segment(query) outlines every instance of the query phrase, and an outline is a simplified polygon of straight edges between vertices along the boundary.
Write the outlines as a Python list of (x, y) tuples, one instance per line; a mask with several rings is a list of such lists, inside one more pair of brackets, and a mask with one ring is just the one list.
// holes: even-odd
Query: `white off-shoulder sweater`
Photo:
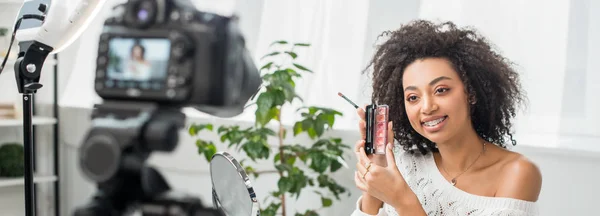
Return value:
[[(471, 194), (453, 186), (442, 175), (437, 168), (432, 154), (421, 155), (418, 151), (413, 154), (403, 151), (400, 146), (395, 146), (394, 151), (397, 166), (412, 190), (417, 196), (423, 208), (428, 216), (441, 216), (468, 215), (473, 216), (477, 215), (496, 216), (523, 216), (538, 215), (538, 211), (536, 203), (510, 198), (488, 197)], [(377, 216), (397, 216), (398, 214), (393, 207), (384, 203), (383, 207), (379, 209)], [(361, 198), (356, 202), (356, 209), (351, 216), (365, 216), (369, 215), (360, 210)]]

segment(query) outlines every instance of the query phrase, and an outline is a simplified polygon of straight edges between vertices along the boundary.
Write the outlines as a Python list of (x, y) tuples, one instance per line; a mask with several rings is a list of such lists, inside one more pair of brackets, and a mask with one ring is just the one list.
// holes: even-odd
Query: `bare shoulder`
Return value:
[(537, 201), (541, 190), (542, 182), (542, 175), (538, 166), (526, 157), (518, 153), (510, 152), (507, 155), (501, 166), (501, 181), (496, 194), (497, 197), (505, 197), (528, 201), (534, 202)]

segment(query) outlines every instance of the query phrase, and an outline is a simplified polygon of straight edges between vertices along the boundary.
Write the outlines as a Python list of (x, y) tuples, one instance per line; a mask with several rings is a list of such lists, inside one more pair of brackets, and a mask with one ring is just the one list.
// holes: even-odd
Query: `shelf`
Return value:
[[(5, 187), (20, 186), (24, 185), (24, 177), (11, 178), (1, 177), (0, 178), (0, 188)], [(34, 183), (40, 183), (53, 182), (58, 180), (57, 176), (47, 176), (37, 175), (39, 176), (34, 176)]]
[[(50, 117), (43, 117), (39, 116), (37, 117), (33, 117), (32, 122), (33, 125), (52, 125), (57, 123), (57, 119)], [(23, 124), (23, 120), (21, 119), (0, 119), (0, 127), (7, 127), (22, 126)]]

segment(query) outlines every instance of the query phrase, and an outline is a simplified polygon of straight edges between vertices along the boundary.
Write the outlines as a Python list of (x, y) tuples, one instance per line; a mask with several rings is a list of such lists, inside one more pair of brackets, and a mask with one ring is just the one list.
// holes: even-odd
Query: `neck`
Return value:
[(441, 163), (444, 169), (452, 175), (456, 175), (464, 171), (475, 162), (482, 152), (483, 148), (483, 144), (484, 140), (477, 135), (475, 131), (471, 130), (463, 135), (459, 135), (452, 139), (441, 143), (437, 143), (437, 147), (438, 147), (441, 158)]

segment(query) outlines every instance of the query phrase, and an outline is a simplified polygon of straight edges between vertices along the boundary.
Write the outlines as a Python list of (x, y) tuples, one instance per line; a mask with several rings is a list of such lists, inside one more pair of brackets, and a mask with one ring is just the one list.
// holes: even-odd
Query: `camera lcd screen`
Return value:
[(111, 80), (119, 82), (128, 81), (136, 82), (141, 86), (154, 83), (163, 83), (166, 77), (169, 60), (169, 56), (171, 48), (171, 44), (170, 40), (162, 38), (112, 38), (109, 42), (108, 58), (107, 77)]

